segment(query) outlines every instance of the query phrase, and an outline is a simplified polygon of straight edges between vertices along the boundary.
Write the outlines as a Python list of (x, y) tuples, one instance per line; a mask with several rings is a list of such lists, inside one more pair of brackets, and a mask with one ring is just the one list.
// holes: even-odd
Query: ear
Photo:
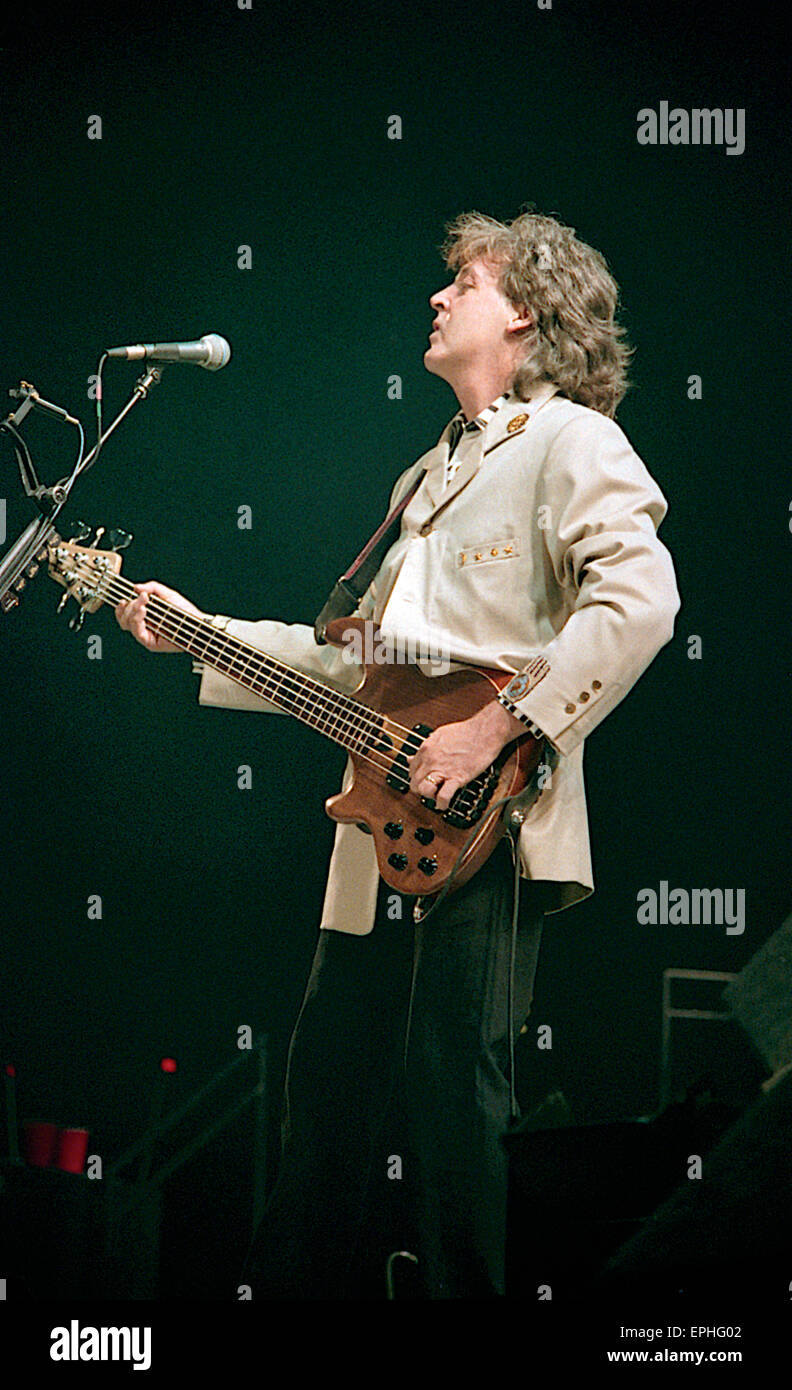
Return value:
[(526, 305), (515, 305), (514, 308), (515, 317), (511, 320), (507, 326), (507, 331), (511, 333), (520, 333), (525, 332), (535, 327), (535, 317), (530, 307)]

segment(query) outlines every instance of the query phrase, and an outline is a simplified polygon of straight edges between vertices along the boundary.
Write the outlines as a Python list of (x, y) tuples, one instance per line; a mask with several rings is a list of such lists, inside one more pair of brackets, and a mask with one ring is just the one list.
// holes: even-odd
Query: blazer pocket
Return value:
[(458, 551), (456, 557), (457, 568), (465, 568), (506, 561), (518, 557), (520, 553), (520, 537), (506, 537), (508, 538), (488, 541)]

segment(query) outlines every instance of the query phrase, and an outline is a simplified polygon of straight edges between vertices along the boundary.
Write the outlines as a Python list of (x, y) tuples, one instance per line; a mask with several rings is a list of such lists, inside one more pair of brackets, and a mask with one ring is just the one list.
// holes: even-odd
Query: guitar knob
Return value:
[(388, 862), (394, 869), (399, 871), (404, 870), (407, 866), (408, 861), (406, 854), (395, 852), (388, 857)]
[(403, 833), (403, 824), (400, 822), (387, 822), (383, 828), (386, 835), (393, 840), (400, 838)]
[(433, 875), (437, 869), (437, 859), (434, 857), (423, 857), (418, 860), (418, 867), (422, 872), (428, 876)]

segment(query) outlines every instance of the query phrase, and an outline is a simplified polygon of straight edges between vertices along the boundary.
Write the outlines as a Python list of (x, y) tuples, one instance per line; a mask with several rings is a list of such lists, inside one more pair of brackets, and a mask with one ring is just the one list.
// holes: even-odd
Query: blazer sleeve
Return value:
[[(257, 649), (308, 675), (350, 693), (359, 685), (362, 672), (359, 662), (352, 660), (353, 649), (349, 648), (346, 660), (342, 649), (328, 644), (321, 646), (315, 643), (313, 628), (302, 624), (289, 624), (276, 620), (249, 621), (229, 618), (224, 620), (225, 630)], [(203, 663), (198, 698), (201, 705), (251, 710), (267, 713), (283, 713), (276, 705), (260, 697)]]
[(561, 754), (569, 754), (624, 697), (664, 644), (671, 639), (680, 602), (671, 556), (656, 534), (667, 509), (665, 498), (618, 425), (607, 417), (589, 415), (564, 424), (550, 447), (538, 486), (537, 499), (543, 526), (546, 563), (552, 566), (554, 582), (568, 593), (569, 615), (555, 637), (540, 650), (545, 672), (535, 684), (518, 674), (503, 692), (521, 716), (535, 722)]

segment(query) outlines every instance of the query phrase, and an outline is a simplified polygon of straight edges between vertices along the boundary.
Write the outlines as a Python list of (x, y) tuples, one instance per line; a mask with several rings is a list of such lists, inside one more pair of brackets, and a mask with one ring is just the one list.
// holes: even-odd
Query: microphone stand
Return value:
[(40, 404), (34, 388), (20, 389), (23, 400), (17, 410), (0, 423), (0, 430), (10, 434), (14, 440), (25, 490), (39, 508), (41, 516), (31, 521), (0, 562), (0, 612), (7, 612), (20, 602), (12, 590), (20, 591), (26, 585), (25, 573), (30, 577), (36, 573), (39, 561), (45, 558), (44, 547), (55, 531), (54, 522), (67, 500), (77, 477), (95, 461), (105, 442), (137, 402), (147, 396), (151, 387), (159, 383), (162, 374), (160, 367), (150, 366), (137, 382), (130, 398), (98, 440), (86, 458), (80, 462), (66, 483), (58, 483), (47, 489), (39, 485), (28, 453), (17, 428), (29, 411)]

